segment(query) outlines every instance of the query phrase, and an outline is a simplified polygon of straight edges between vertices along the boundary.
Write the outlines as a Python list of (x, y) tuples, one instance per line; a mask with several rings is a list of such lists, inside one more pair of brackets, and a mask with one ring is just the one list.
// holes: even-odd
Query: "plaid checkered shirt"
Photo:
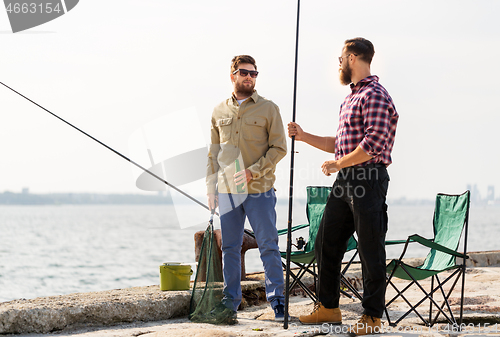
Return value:
[(396, 110), (392, 99), (385, 88), (378, 82), (379, 78), (376, 76), (368, 76), (355, 85), (351, 84), (351, 92), (345, 99), (340, 108), (339, 124), (336, 136), (335, 149), (335, 159), (338, 160), (348, 154), (355, 150), (358, 145), (368, 154), (374, 158), (355, 166), (365, 166), (372, 163), (379, 163), (387, 165), (392, 163), (391, 153), (394, 143), (397, 123), (399, 116)]

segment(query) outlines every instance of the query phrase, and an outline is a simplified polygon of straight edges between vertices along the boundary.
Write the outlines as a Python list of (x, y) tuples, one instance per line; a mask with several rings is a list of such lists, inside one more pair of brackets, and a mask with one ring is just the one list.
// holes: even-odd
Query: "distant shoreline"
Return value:
[(20, 193), (15, 193), (6, 191), (0, 194), (0, 205), (72, 205), (107, 204), (172, 204), (172, 198), (168, 195), (155, 195), (133, 194), (109, 194), (87, 193), (58, 193), (42, 194)]
[[(0, 194), (0, 205), (102, 205), (123, 205), (127, 204), (148, 205), (173, 205), (172, 197), (168, 193), (156, 194), (134, 194), (130, 193), (126, 194), (112, 193), (108, 194), (102, 193), (58, 193), (34, 194), (25, 192), (21, 193), (17, 193), (6, 191)], [(434, 206), (434, 199), (409, 199), (402, 197), (394, 199), (388, 199), (387, 203), (391, 206)], [(500, 206), (500, 198), (491, 202), (487, 202), (483, 200), (471, 203), (472, 206)], [(289, 201), (288, 198), (280, 198), (276, 201), (278, 205), (288, 205)], [(306, 204), (306, 199), (295, 197), (293, 203)], [(205, 197), (195, 197), (202, 202)], [(184, 204), (192, 203), (187, 198)]]

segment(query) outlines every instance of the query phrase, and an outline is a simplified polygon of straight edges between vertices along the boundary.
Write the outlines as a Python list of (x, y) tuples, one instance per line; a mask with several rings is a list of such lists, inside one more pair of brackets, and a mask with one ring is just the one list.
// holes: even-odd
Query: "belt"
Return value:
[(381, 163), (371, 163), (364, 166), (352, 166), (344, 168), (339, 171), (341, 174), (345, 176), (350, 172), (354, 171), (354, 172), (358, 171), (362, 171), (372, 169), (377, 169), (386, 168), (386, 165)]
[(380, 163), (371, 163), (364, 166), (354, 166), (343, 168), (346, 169), (358, 169), (373, 168), (377, 168), (386, 167), (386, 164)]

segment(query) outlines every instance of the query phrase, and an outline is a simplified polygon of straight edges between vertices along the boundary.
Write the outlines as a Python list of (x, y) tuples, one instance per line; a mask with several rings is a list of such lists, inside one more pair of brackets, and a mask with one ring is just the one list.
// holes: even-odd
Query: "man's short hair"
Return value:
[(231, 73), (232, 73), (238, 69), (239, 69), (240, 64), (242, 64), (247, 63), (252, 65), (256, 68), (254, 69), (257, 70), (257, 67), (254, 58), (248, 55), (238, 55), (240, 56), (236, 56), (232, 59), (231, 68)]
[(375, 52), (373, 44), (369, 40), (359, 37), (357, 38), (349, 39), (345, 41), (345, 48), (347, 53), (352, 53), (357, 55), (362, 60), (370, 64), (371, 64), (372, 59)]

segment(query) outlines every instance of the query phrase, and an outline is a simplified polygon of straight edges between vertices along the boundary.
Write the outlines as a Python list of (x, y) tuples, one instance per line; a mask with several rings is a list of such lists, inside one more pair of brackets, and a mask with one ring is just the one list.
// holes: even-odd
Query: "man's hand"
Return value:
[(208, 195), (207, 193), (208, 205), (211, 211), (216, 209), (218, 205), (218, 195), (211, 193), (209, 193)]
[(244, 186), (243, 188), (245, 189), (248, 182), (253, 179), (253, 178), (252, 174), (250, 170), (246, 169), (247, 170), (237, 172), (234, 176), (234, 181), (236, 185), (244, 184)]
[(288, 125), (288, 135), (290, 138), (294, 136), (295, 136), (295, 140), (300, 141), (304, 140), (303, 139), (304, 132), (300, 126), (296, 123), (294, 122), (290, 122)]
[(339, 172), (341, 168), (339, 162), (335, 160), (330, 160), (324, 162), (321, 167), (322, 171), (326, 176), (330, 176), (333, 173)]

